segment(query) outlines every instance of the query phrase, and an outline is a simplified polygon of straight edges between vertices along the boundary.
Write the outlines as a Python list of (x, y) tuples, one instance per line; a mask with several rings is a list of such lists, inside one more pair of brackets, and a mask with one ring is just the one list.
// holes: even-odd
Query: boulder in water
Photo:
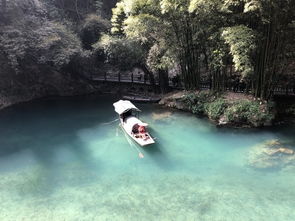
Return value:
[(248, 165), (255, 168), (259, 169), (282, 168), (288, 165), (293, 164), (295, 165), (295, 158), (294, 151), (291, 147), (289, 148), (283, 146), (281, 141), (275, 140), (271, 140), (254, 146), (250, 151), (248, 157)]
[(168, 118), (172, 115), (172, 112), (168, 111), (164, 111), (166, 112), (155, 113), (157, 112), (152, 113), (152, 119), (155, 120), (159, 120), (163, 119)]

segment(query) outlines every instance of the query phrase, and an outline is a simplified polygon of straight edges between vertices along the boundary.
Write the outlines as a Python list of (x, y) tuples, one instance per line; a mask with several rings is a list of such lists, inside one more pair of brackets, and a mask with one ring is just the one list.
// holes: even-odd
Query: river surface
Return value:
[[(206, 120), (187, 113), (168, 110), (152, 104), (137, 104), (142, 111), (140, 118), (149, 124), (151, 133), (156, 139), (157, 144), (146, 148), (139, 147), (129, 140), (118, 126), (117, 116), (113, 109), (112, 103), (117, 99), (110, 97), (95, 97), (64, 98), (41, 100), (18, 105), (0, 111), (0, 221), (7, 221), (97, 221), (161, 221), (234, 220), (272, 221), (295, 220), (295, 162), (272, 162), (276, 165), (264, 168), (257, 167), (253, 154), (261, 143), (277, 139), (286, 142), (289, 148), (294, 148), (295, 138), (295, 127), (258, 130), (219, 129)], [(142, 160), (139, 156), (139, 151), (145, 156)]]

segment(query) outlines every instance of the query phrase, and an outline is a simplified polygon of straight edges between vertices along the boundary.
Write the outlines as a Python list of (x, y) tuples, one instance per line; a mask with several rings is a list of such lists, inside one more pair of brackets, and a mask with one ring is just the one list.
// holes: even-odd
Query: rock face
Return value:
[(226, 117), (224, 116), (225, 115), (221, 116), (218, 122), (218, 126), (222, 126), (230, 124), (229, 123)]
[(277, 140), (270, 140), (268, 141), (263, 143), (255, 146), (250, 150), (247, 161), (248, 165), (255, 168), (260, 169), (280, 169), (285, 167), (288, 165), (295, 165), (295, 158), (294, 149), (291, 147), (285, 147), (283, 143), (281, 141)]

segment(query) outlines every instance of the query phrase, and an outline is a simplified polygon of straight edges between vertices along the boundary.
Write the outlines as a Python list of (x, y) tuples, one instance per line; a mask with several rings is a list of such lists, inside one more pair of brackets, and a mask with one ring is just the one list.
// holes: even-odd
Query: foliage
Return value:
[(34, 10), (31, 10), (30, 14), (26, 13), (25, 8), (30, 6), (31, 2), (27, 1), (23, 1), (21, 2), (17, 1), (11, 7), (17, 11), (10, 11), (14, 14), (15, 18), (20, 20), (17, 23), (13, 20), (8, 20), (6, 24), (1, 27), (0, 36), (0, 48), (6, 55), (12, 68), (20, 72), (20, 66), (26, 65), (28, 59), (29, 63), (34, 62), (40, 65), (44, 64), (49, 65), (57, 69), (59, 69), (69, 63), (72, 58), (81, 52), (81, 45), (77, 36), (63, 24), (48, 20), (46, 17), (39, 19), (40, 13), (46, 14), (46, 8), (44, 4), (36, 4)]
[(199, 75), (198, 62), (200, 54), (196, 51), (198, 50), (197, 45), (193, 40), (194, 30), (197, 30), (194, 24), (193, 16), (188, 12), (189, 2), (188, 0), (177, 1), (167, 0), (158, 1), (144, 0), (122, 0), (117, 5), (112, 21), (113, 27), (113, 32), (118, 33), (122, 32), (127, 37), (139, 41), (147, 53), (148, 57), (144, 58), (151, 67), (156, 66), (158, 67), (153, 69), (165, 69), (158, 71), (163, 72), (169, 65), (170, 61), (174, 61), (174, 66), (179, 64), (182, 68), (181, 69), (186, 88), (197, 88), (199, 84)]
[(61, 67), (69, 63), (73, 56), (78, 55), (81, 51), (81, 45), (79, 40), (75, 34), (70, 31), (64, 26), (60, 24), (50, 22), (44, 26), (47, 28), (41, 27), (34, 32), (38, 37), (36, 47), (30, 49), (36, 51), (36, 57), (40, 52), (39, 62), (45, 64), (51, 64), (56, 67)]
[(152, 46), (147, 57), (147, 64), (150, 69), (155, 72), (158, 70), (167, 70), (172, 67), (173, 67), (174, 63), (175, 63), (172, 57), (169, 53), (170, 51), (166, 49), (166, 48), (159, 44), (156, 44)]
[(245, 100), (230, 101), (226, 99), (227, 98), (220, 95), (221, 94), (210, 93), (204, 91), (197, 93), (189, 93), (184, 96), (182, 100), (189, 109), (195, 114), (208, 116), (211, 120), (218, 121), (224, 116), (229, 123), (235, 125), (251, 125), (256, 127), (261, 126), (267, 123), (272, 121), (274, 118), (273, 107), (271, 102), (265, 103), (261, 101), (248, 100), (244, 99)]
[[(169, 26), (166, 25), (162, 18), (159, 1), (143, 0), (123, 0), (116, 4), (118, 5), (113, 9), (112, 26), (113, 24), (112, 33), (115, 35), (123, 37), (127, 41), (136, 42), (142, 52), (141, 61), (140, 63), (146, 74), (148, 74), (153, 86), (154, 84), (154, 78), (156, 74), (158, 74), (160, 87), (162, 92), (167, 91), (168, 79), (168, 68), (175, 65), (175, 57), (173, 52), (174, 48), (169, 40), (171, 35)], [(137, 62), (133, 62), (135, 65)]]
[[(247, 88), (257, 97), (269, 99), (278, 81), (282, 76), (287, 66), (291, 66), (294, 61), (295, 7), (294, 1), (286, 0), (130, 0), (120, 0), (113, 9), (112, 26), (112, 36), (105, 37), (110, 28), (102, 13), (105, 4), (114, 4), (114, 0), (107, 1), (96, 0), (2, 0), (0, 14), (0, 50), (14, 70), (19, 71), (30, 66), (50, 66), (55, 69), (60, 69), (67, 67), (79, 58), (93, 61), (94, 55), (105, 53), (106, 62), (125, 70), (131, 68), (135, 65), (141, 64), (154, 74), (159, 74), (159, 79), (163, 79), (168, 82), (166, 76), (170, 68), (179, 67), (179, 75), (186, 89), (198, 89), (200, 85), (200, 80), (203, 75), (210, 82), (212, 90), (219, 92), (224, 90), (232, 73), (247, 78)], [(195, 108), (197, 112), (202, 112), (205, 107)], [(90, 51), (94, 48), (96, 53)]]
[(125, 18), (126, 20), (127, 15), (125, 14), (124, 7), (124, 2), (122, 1), (117, 3), (115, 8), (112, 9), (112, 18), (111, 20), (112, 24), (112, 28), (111, 30), (112, 34), (119, 35), (123, 35), (124, 31), (123, 25)]
[(206, 103), (205, 106), (205, 111), (209, 118), (214, 120), (218, 120), (223, 114), (228, 105), (224, 98), (219, 98), (210, 103)]
[(149, 43), (152, 45), (153, 43), (161, 41), (164, 36), (160, 35), (166, 32), (162, 30), (165, 28), (162, 24), (160, 19), (152, 15), (146, 14), (141, 14), (139, 15), (133, 16), (129, 16), (124, 22), (124, 32), (128, 38), (136, 39), (137, 40), (144, 44)]
[(244, 77), (249, 76), (247, 75), (253, 74), (254, 70), (254, 67), (252, 59), (254, 50), (256, 49), (256, 43), (255, 45), (256, 38), (254, 33), (253, 30), (243, 25), (239, 25), (239, 26), (230, 27), (225, 29), (222, 33), (222, 37), (224, 38), (226, 43), (229, 44), (230, 48), (230, 52), (233, 57), (233, 61), (235, 65), (236, 70), (241, 72)]
[[(72, 22), (73, 23), (79, 25), (79, 23), (83, 21), (89, 14), (95, 14), (102, 17), (106, 17), (108, 18), (111, 11), (110, 9), (115, 5), (116, 0), (35, 0), (31, 2), (37, 1), (40, 2), (44, 2), (47, 4), (47, 8), (51, 8), (52, 14), (52, 19), (58, 19), (56, 18), (63, 20), (65, 19)], [(57, 16), (58, 17), (53, 17), (53, 15)], [(15, 1), (17, 0), (12, 0)]]
[(270, 107), (261, 103), (257, 101), (245, 100), (236, 101), (233, 105), (226, 109), (225, 114), (225, 116), (229, 122), (233, 122), (246, 123), (255, 126), (261, 126), (266, 122), (270, 122), (274, 117), (273, 113), (270, 111)]
[(84, 48), (88, 50), (92, 49), (92, 45), (98, 41), (102, 35), (102, 34), (107, 32), (110, 27), (110, 26), (109, 22), (101, 17), (94, 14), (89, 14), (83, 22), (83, 23), (81, 27), (80, 34), (83, 45)]
[(221, 10), (222, 4), (222, 2), (218, 0), (209, 0), (211, 1), (205, 0), (191, 0), (190, 2), (189, 9), (188, 7), (190, 13), (196, 12), (201, 13), (200, 16), (203, 17), (208, 14), (213, 12), (214, 13)]
[(129, 40), (117, 37), (113, 37), (108, 35), (104, 35), (101, 40), (101, 41), (94, 45), (94, 48), (97, 50), (102, 49), (104, 52), (106, 56), (107, 62), (121, 69), (122, 70), (129, 70), (135, 66), (141, 64), (144, 54), (143, 50), (137, 42), (132, 40)]
[(209, 103), (215, 99), (215, 97), (213, 93), (209, 93), (205, 91), (202, 91), (198, 93), (189, 93), (184, 96), (182, 100), (194, 114), (200, 115), (205, 114), (206, 110), (205, 106)]
[[(254, 73), (251, 77), (255, 84), (253, 90), (255, 96), (265, 99), (269, 99), (275, 86), (276, 82), (280, 75), (282, 75), (286, 66), (289, 61), (285, 57), (289, 50), (289, 45), (292, 45), (294, 33), (294, 28), (291, 27), (295, 19), (295, 5), (293, 1), (285, 0), (245, 0), (241, 1), (233, 0), (228, 0), (224, 2), (223, 9), (224, 11), (230, 19), (231, 27), (244, 25), (248, 27), (242, 31), (240, 30), (232, 33), (234, 39), (240, 36), (245, 36), (234, 44), (241, 42), (241, 46), (245, 49), (252, 44), (253, 47), (253, 43), (247, 41), (247, 35), (251, 36), (254, 32), (257, 40), (254, 47), (250, 49), (255, 53), (251, 53), (249, 50), (239, 51), (234, 50), (238, 56), (235, 61), (240, 71), (247, 73), (253, 72)], [(242, 62), (238, 63), (240, 60), (238, 57), (243, 58)], [(251, 60), (256, 62), (251, 66)], [(235, 56), (232, 50), (231, 51), (234, 56)]]

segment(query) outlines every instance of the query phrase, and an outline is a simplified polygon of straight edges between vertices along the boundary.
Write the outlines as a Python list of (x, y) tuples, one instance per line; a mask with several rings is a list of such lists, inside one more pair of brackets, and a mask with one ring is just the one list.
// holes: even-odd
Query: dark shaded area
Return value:
[(282, 124), (280, 123), (287, 124), (294, 124), (295, 122), (295, 95), (277, 95), (273, 97), (276, 104), (277, 116), (277, 124)]
[(7, 1), (0, 1), (0, 62), (1, 66), (0, 73), (0, 106), (8, 106), (12, 104), (37, 98), (54, 95), (57, 96), (86, 94), (98, 90), (95, 86), (89, 79), (92, 73), (104, 72), (104, 61), (105, 57), (99, 52), (92, 53), (92, 45), (98, 41), (103, 33), (107, 32), (109, 28), (109, 20), (111, 13), (111, 8), (115, 5), (116, 1), (103, 1), (101, 6), (98, 4), (101, 0), (47, 0), (33, 1), (27, 0), (19, 1), (15, 0)]
[[(31, 164), (25, 156), (27, 154), (35, 160), (42, 166), (40, 176), (34, 185), (37, 185), (29, 192), (24, 189), (26, 184), (19, 187), (22, 194), (27, 194), (31, 191), (37, 194), (47, 194), (50, 192), (54, 192), (57, 186), (62, 185), (66, 182), (70, 182), (71, 185), (80, 185), (84, 183), (92, 182), (95, 177), (99, 176), (101, 168), (99, 160), (93, 156), (79, 135), (79, 131), (89, 130), (100, 126), (102, 122), (113, 120), (112, 106), (108, 104), (111, 97), (91, 96), (84, 96), (73, 98), (50, 98), (38, 100), (30, 103), (26, 103), (7, 108), (0, 113), (0, 144), (0, 157), (4, 160), (0, 163), (4, 165), (9, 158), (14, 160), (8, 164), (15, 168), (27, 166)], [(109, 120), (104, 116), (97, 114), (101, 108), (109, 112)], [(13, 155), (24, 154), (24, 157), (17, 160)], [(64, 177), (64, 169), (68, 170), (68, 177)], [(98, 136), (105, 136), (102, 129)], [(31, 180), (27, 180), (27, 185), (30, 185)], [(4, 171), (10, 168), (2, 167)], [(76, 164), (72, 165), (73, 159)], [(83, 176), (81, 176), (81, 170), (86, 172), (82, 172)], [(75, 174), (80, 174), (76, 178)], [(107, 98), (108, 102), (104, 102)]]

